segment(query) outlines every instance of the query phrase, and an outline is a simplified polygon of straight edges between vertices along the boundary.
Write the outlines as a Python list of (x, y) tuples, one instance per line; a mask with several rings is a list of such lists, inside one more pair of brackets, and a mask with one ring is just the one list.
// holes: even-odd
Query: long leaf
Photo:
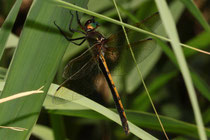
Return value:
[(14, 5), (6, 19), (2, 26), (0, 30), (0, 60), (4, 51), (5, 45), (7, 41), (11, 31), (16, 18), (20, 7), (22, 2), (22, 0), (17, 0)]
[(205, 20), (202, 14), (196, 6), (192, 0), (181, 0), (181, 2), (183, 2), (188, 9), (193, 15), (200, 23), (202, 26), (206, 31), (210, 31), (210, 28), (207, 21)]
[[(62, 27), (67, 27), (69, 23), (69, 19), (67, 18), (69, 14), (68, 10), (65, 10), (54, 5), (50, 5), (42, 0), (36, 0), (32, 5), (27, 17), (26, 23), (24, 24), (24, 28), (21, 34), (19, 43), (11, 64), (5, 86), (3, 91), (1, 97), (6, 97), (15, 94), (19, 92), (27, 91), (36, 89), (44, 85), (44, 91), (46, 93), (56, 73), (56, 71), (67, 46), (68, 42), (61, 36), (59, 32), (53, 23), (56, 20), (58, 24)], [(13, 131), (2, 129), (0, 131), (0, 139), (14, 140), (15, 139), (25, 139), (29, 138), (33, 125), (35, 124), (42, 106), (43, 100), (44, 102), (45, 95), (33, 95), (35, 96), (21, 98), (21, 99), (2, 104), (0, 107), (0, 118), (0, 125), (17, 126), (26, 128), (30, 131), (18, 133)], [(84, 1), (76, 1), (81, 3), (79, 5), (83, 5)]]
[(163, 0), (156, 0), (156, 3), (158, 8), (160, 12), (161, 18), (163, 22), (165, 28), (168, 35), (171, 39), (172, 40), (171, 44), (173, 48), (175, 54), (183, 76), (188, 92), (193, 109), (195, 117), (196, 122), (198, 127), (198, 132), (201, 139), (207, 139), (202, 119), (201, 114), (196, 96), (195, 92), (190, 75), (189, 68), (188, 70), (187, 64), (180, 46), (179, 45), (179, 41), (180, 43), (178, 36), (172, 16), (170, 11), (165, 1)]
[[(104, 110), (97, 109), (98, 103), (96, 103), (85, 97), (79, 96), (75, 93), (69, 90), (68, 91), (68, 96), (72, 99), (69, 101), (62, 100), (64, 104), (53, 104), (52, 101), (52, 96), (57, 88), (58, 86), (59, 85), (52, 84), (50, 88), (47, 96), (44, 103), (44, 107), (47, 109), (49, 113), (53, 114), (69, 116), (80, 117), (84, 118), (105, 120), (109, 119), (109, 113), (105, 112), (104, 111)], [(164, 124), (166, 131), (171, 133), (189, 136), (192, 137), (198, 138), (197, 129), (196, 125), (189, 123), (181, 121), (168, 117), (164, 116), (160, 116), (160, 117)], [(134, 124), (139, 126), (139, 127), (162, 131), (161, 130), (161, 129), (155, 115), (150, 113), (139, 111), (126, 110), (127, 115), (129, 120), (131, 120)], [(94, 104), (94, 109), (90, 108), (90, 106), (85, 102), (90, 102)], [(205, 129), (209, 138), (210, 138), (210, 129), (208, 128)], [(65, 91), (61, 93), (63, 99), (65, 98), (66, 100), (65, 93)], [(112, 109), (112, 111), (116, 110), (117, 109)], [(104, 106), (103, 108), (106, 110)], [(80, 100), (82, 101), (77, 101)]]
[[(95, 111), (105, 116), (115, 122), (121, 125), (120, 119), (117, 113), (115, 113), (99, 104), (85, 97), (70, 90), (65, 88), (61, 88), (59, 91), (61, 96), (56, 95), (56, 97), (69, 102), (70, 103), (64, 104), (62, 104), (58, 106), (67, 108), (69, 109), (77, 107), (79, 109), (90, 109)], [(130, 131), (132, 133), (138, 137), (142, 139), (150, 139), (150, 140), (157, 139), (145, 131), (141, 129), (132, 123), (131, 122), (127, 122), (129, 123)], [(56, 86), (54, 85), (49, 89), (51, 89), (48, 94), (49, 96), (53, 96), (56, 90)], [(55, 106), (51, 101), (53, 100), (49, 99), (45, 101), (45, 106), (49, 107), (51, 106)], [(47, 104), (49, 105), (46, 105)]]

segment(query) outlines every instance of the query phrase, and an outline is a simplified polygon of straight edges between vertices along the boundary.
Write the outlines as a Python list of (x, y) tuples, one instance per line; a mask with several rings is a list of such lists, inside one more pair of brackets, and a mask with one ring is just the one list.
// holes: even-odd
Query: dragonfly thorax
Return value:
[(93, 32), (88, 32), (87, 35), (87, 40), (90, 46), (92, 46), (96, 44), (101, 44), (101, 45), (105, 43), (103, 43), (106, 39), (102, 34), (96, 31), (91, 31)]

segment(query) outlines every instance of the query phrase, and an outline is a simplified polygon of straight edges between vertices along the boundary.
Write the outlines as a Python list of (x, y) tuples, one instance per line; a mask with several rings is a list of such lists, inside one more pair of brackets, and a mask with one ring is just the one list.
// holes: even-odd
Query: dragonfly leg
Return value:
[(71, 80), (71, 78), (67, 78), (69, 79), (66, 79), (63, 83), (62, 82), (56, 90), (57, 91), (67, 83), (67, 82)]
[(71, 43), (75, 43), (74, 44), (79, 46), (83, 44), (86, 40), (86, 38), (84, 38), (81, 42), (77, 44), (77, 43), (73, 42)]
[[(69, 31), (73, 33), (78, 32), (79, 33), (86, 34), (84, 32), (77, 30), (76, 30), (72, 28), (71, 29), (72, 23), (74, 16), (71, 11), (69, 11), (72, 17), (70, 20), (69, 29)], [(80, 22), (81, 21), (77, 19), (78, 25), (79, 23), (80, 28), (81, 26), (83, 30), (83, 27)], [(78, 12), (77, 14), (77, 18), (78, 18)]]
[[(70, 36), (67, 36), (64, 32), (55, 22), (54, 20), (54, 22), (55, 26), (59, 29), (60, 32), (66, 39), (67, 40), (74, 44), (79, 46), (84, 43), (84, 42), (86, 39), (85, 35), (84, 37), (75, 38), (73, 39), (68, 37)], [(83, 39), (82, 42), (78, 43), (72, 42), (74, 41)]]
[(81, 29), (85, 31), (85, 29), (82, 25), (80, 21), (78, 11), (76, 11), (76, 14), (77, 22), (79, 25)]
[(93, 16), (92, 15), (92, 20), (95, 21), (95, 17)]
[[(80, 37), (82, 38), (78, 38), (67, 40), (74, 44), (78, 46), (80, 46), (86, 41), (86, 37)], [(79, 40), (80, 40), (83, 39), (80, 43), (76, 43), (72, 41)]]
[[(86, 41), (86, 37), (79, 37), (81, 38), (76, 38), (72, 39), (68, 38), (68, 40), (66, 37), (67, 40), (74, 44), (78, 46), (80, 46)], [(73, 42), (73, 41), (80, 40), (83, 39), (80, 43)]]

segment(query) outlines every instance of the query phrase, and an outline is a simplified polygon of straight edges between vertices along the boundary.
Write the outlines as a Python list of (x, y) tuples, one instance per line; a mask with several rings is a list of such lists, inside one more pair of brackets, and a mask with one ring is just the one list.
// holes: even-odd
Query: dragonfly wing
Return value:
[(89, 73), (96, 64), (96, 61), (95, 61), (93, 56), (90, 51), (92, 50), (88, 49), (86, 51), (81, 54), (81, 55), (77, 57), (72, 60), (65, 66), (63, 76), (66, 79), (72, 80), (79, 79), (80, 79)]
[[(57, 96), (62, 96), (62, 91), (58, 89), (60, 89), (63, 85), (68, 86), (68, 88), (76, 92), (81, 94), (86, 95), (90, 94), (94, 88), (92, 83), (94, 82), (94, 75), (97, 75), (100, 71), (98, 67), (97, 63), (95, 59), (91, 53), (91, 49), (93, 49), (93, 47), (92, 47), (88, 49), (80, 55), (69, 62), (64, 69), (63, 77), (65, 78), (65, 81), (60, 85), (55, 94), (56, 96), (53, 98), (53, 103), (56, 104), (60, 104), (67, 103), (67, 101), (58, 98)], [(73, 100), (78, 97), (72, 97)]]
[[(135, 24), (134, 26), (135, 26), (142, 29), (149, 31), (151, 31), (153, 32), (158, 23), (159, 19), (160, 19), (159, 14), (158, 12), (157, 12), (145, 19), (140, 22)], [(107, 46), (112, 46), (119, 47), (123, 46), (126, 40), (125, 37), (124, 32), (122, 29), (121, 31), (111, 35), (108, 39), (107, 44), (110, 44)], [(143, 34), (129, 29), (126, 29), (126, 32), (128, 35), (130, 42), (135, 42), (139, 40), (141, 40), (145, 38), (148, 38), (148, 35)]]
[(136, 25), (135, 26), (145, 30), (151, 31), (152, 29), (153, 31), (154, 25), (158, 26), (159, 25), (158, 21), (160, 20), (160, 16), (158, 12), (157, 12), (155, 13), (141, 21), (142, 22), (136, 23)]
[[(78, 71), (72, 75), (61, 84), (57, 90), (53, 99), (53, 103), (57, 104), (61, 104), (66, 103), (68, 102), (58, 97), (60, 96), (62, 96), (62, 90), (59, 89), (64, 86), (66, 86), (70, 89), (85, 96), (91, 94), (94, 88), (93, 86), (94, 80), (94, 73), (95, 75), (99, 73), (99, 69), (96, 64), (91, 63), (92, 60), (89, 60), (84, 67), (83, 67)], [(72, 93), (72, 100), (78, 99), (79, 98)], [(80, 74), (81, 72), (82, 76)], [(59, 96), (57, 97), (55, 96)], [(84, 74), (85, 73), (87, 74)], [(81, 78), (83, 79), (80, 79)]]
[[(143, 61), (156, 49), (156, 41), (150, 38), (145, 38), (147, 39), (140, 40), (131, 44), (132, 51), (134, 52), (135, 60), (136, 58), (137, 63), (141, 63)], [(127, 45), (126, 50), (125, 52), (127, 53), (130, 53), (130, 50)]]
[[(105, 47), (106, 49), (105, 58), (106, 58), (108, 62), (107, 62), (110, 67), (110, 69), (116, 69), (118, 74), (116, 75), (123, 75), (129, 72), (129, 70), (133, 68), (134, 65), (130, 50), (129, 51), (129, 47), (127, 44), (124, 33), (125, 32), (121, 31), (117, 33), (112, 35), (107, 39)], [(137, 63), (141, 63), (147, 56), (149, 56), (156, 47), (156, 45), (155, 41), (149, 38), (149, 36), (132, 30), (127, 29), (126, 31), (128, 35), (129, 39), (130, 42), (134, 42), (135, 43), (131, 43), (131, 47), (137, 60)], [(136, 26), (145, 30), (152, 31), (153, 31), (154, 27), (159, 19), (159, 15), (160, 14), (156, 13), (145, 19), (139, 23), (136, 24)], [(116, 65), (112, 63), (117, 63), (117, 68), (115, 67)]]
[[(115, 75), (122, 75), (126, 74), (132, 69), (135, 67), (135, 64), (133, 59), (128, 45), (124, 45), (126, 46), (120, 46), (122, 47), (121, 49), (111, 48), (112, 47), (107, 48), (106, 54), (105, 57), (110, 68), (114, 70)], [(138, 64), (145, 60), (155, 49), (156, 48), (156, 44), (155, 40), (151, 39), (152, 38), (148, 38), (146, 39), (140, 40), (133, 43), (130, 46), (134, 54), (136, 60)], [(112, 57), (113, 55), (114, 57), (113, 59)], [(110, 59), (111, 56), (112, 59)], [(114, 66), (116, 67), (113, 67)]]

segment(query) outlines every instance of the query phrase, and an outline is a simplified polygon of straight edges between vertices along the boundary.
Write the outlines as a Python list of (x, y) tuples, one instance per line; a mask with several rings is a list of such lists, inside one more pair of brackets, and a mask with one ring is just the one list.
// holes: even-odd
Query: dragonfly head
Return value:
[(86, 32), (87, 31), (88, 32), (93, 31), (99, 26), (98, 22), (95, 21), (94, 17), (90, 19), (85, 23)]

